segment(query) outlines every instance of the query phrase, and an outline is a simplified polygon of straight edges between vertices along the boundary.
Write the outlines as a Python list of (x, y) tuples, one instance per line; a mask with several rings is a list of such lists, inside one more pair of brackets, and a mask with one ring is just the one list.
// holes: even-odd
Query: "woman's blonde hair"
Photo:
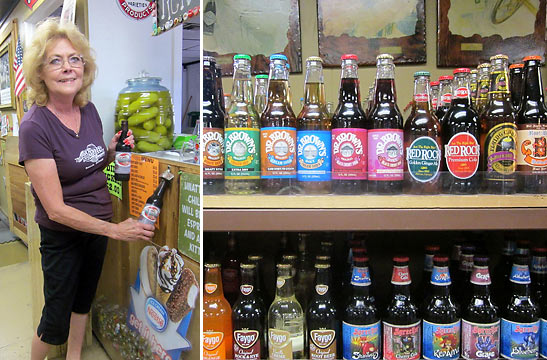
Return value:
[(72, 45), (82, 56), (85, 62), (82, 87), (75, 97), (74, 104), (81, 107), (86, 105), (88, 101), (87, 91), (95, 79), (96, 71), (96, 65), (89, 42), (73, 23), (60, 24), (59, 18), (48, 18), (42, 22), (36, 27), (30, 47), (25, 48), (23, 62), (23, 69), (28, 90), (27, 98), (30, 104), (35, 103), (40, 106), (45, 106), (49, 99), (48, 90), (44, 82), (40, 77), (44, 68), (46, 52), (49, 46), (58, 39), (67, 39)]

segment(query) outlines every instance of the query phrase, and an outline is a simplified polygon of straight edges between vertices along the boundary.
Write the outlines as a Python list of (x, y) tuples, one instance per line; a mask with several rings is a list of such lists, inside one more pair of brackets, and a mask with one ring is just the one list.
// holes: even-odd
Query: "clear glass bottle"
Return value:
[(268, 83), (268, 74), (260, 74), (255, 76), (254, 106), (260, 117), (266, 106), (267, 101)]
[(478, 69), (474, 69), (470, 71), (470, 83), (469, 87), (471, 100), (473, 108), (477, 109), (476, 108), (477, 91), (478, 87)]

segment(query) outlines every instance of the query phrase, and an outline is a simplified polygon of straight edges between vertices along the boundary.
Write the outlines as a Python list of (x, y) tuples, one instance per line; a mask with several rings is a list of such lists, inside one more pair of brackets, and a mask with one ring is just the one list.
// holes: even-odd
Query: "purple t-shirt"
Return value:
[[(19, 137), (19, 164), (24, 165), (24, 160), (35, 159), (54, 159), (61, 184), (64, 203), (101, 220), (110, 221), (113, 215), (111, 199), (107, 188), (106, 177), (103, 170), (107, 165), (107, 149), (104, 143), (102, 124), (98, 113), (93, 103), (89, 103), (81, 109), (81, 122), (79, 134), (68, 128), (46, 107), (33, 105), (23, 118), (20, 128)], [(37, 223), (49, 229), (63, 231), (73, 231), (74, 229), (50, 220), (33, 188), (32, 190), (36, 206), (35, 219)]]

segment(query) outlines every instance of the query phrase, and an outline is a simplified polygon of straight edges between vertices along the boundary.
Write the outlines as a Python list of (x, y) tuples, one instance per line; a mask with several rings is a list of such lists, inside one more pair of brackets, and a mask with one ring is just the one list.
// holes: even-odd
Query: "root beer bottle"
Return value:
[(272, 194), (291, 193), (294, 189), (296, 178), (296, 125), (296, 118), (289, 101), (289, 96), (287, 60), (286, 56), (281, 54), (270, 55), (270, 67), (268, 93), (268, 102), (261, 118), (261, 129), (260, 133), (261, 145), (261, 179), (262, 189), (265, 194)]
[(326, 108), (323, 75), (322, 60), (318, 57), (309, 57), (306, 61), (306, 72), (304, 105), (297, 119), (297, 175), (298, 185), (305, 194), (327, 194), (331, 192), (331, 120)]
[(453, 97), (450, 109), (446, 114), (442, 124), (442, 135), (443, 139), (445, 164), (447, 171), (444, 175), (443, 184), (443, 191), (452, 194), (477, 194), (480, 187), (480, 176), (478, 172), (480, 156), (480, 123), (476, 111), (472, 108), (469, 93), (469, 75), (470, 69), (466, 68), (454, 69), (455, 76)]
[(439, 97), (437, 103), (437, 107), (435, 110), (435, 114), (442, 125), (444, 122), (444, 117), (451, 105), (453, 94), (453, 84), (452, 84), (454, 77), (451, 75), (444, 75), (439, 77)]
[[(360, 93), (358, 75), (357, 55), (346, 54), (341, 57), (342, 63), (341, 78), (339, 94), (339, 102), (334, 114), (332, 122), (332, 182), (333, 192), (337, 194), (359, 194), (366, 191), (367, 167), (367, 131), (370, 127), (360, 103)], [(373, 101), (369, 99), (370, 105)]]
[(393, 63), (393, 56), (386, 54), (377, 55), (377, 65), (375, 99), (375, 104), (370, 116), (372, 126), (368, 133), (368, 170), (369, 174), (368, 191), (377, 194), (397, 194), (402, 192), (403, 182), (404, 156), (403, 131), (403, 120), (396, 102), (396, 94), (394, 78), (395, 67)]
[(383, 320), (383, 358), (386, 360), (415, 360), (420, 358), (421, 352), (421, 323), (418, 313), (418, 309), (411, 298), (410, 289), (411, 281), (409, 267), (409, 257), (393, 257), (393, 270), (391, 282), (392, 286), (392, 295)]
[(544, 102), (544, 96), (540, 65), (541, 61), (541, 57), (537, 56), (524, 57), (525, 67), (524, 72), (525, 82), (521, 107), (517, 116), (518, 137), (517, 156), (517, 164), (519, 187), (519, 191), (526, 193), (547, 193), (547, 108)]
[(477, 68), (479, 72), (478, 79), (478, 84), (476, 98), (476, 104), (475, 108), (479, 116), (481, 116), (483, 111), (484, 111), (488, 102), (488, 94), (490, 86), (490, 69), (491, 67), (489, 63), (482, 63)]
[(505, 54), (491, 57), (491, 80), (487, 106), (481, 118), (481, 137), (482, 169), (484, 173), (484, 188), (486, 193), (503, 194), (510, 194), (516, 192), (516, 154), (517, 130), (515, 114), (511, 99), (507, 66), (508, 58)]
[(519, 110), (524, 90), (524, 65), (525, 64), (521, 63), (510, 64), (509, 69), (510, 86), (511, 96), (511, 101), (516, 112)]
[(434, 256), (438, 254), (441, 248), (437, 245), (426, 245), (425, 248), (424, 265), (422, 277), (418, 290), (416, 294), (418, 299), (422, 299), (420, 305), (422, 305), (430, 291), (431, 283), (431, 276), (433, 269), (433, 260)]
[(414, 105), (415, 109), (404, 125), (405, 175), (405, 180), (404, 187), (405, 193), (416, 194), (434, 194), (440, 192), (440, 169), (442, 158), (441, 148), (442, 150), (441, 126), (435, 115), (431, 114), (429, 94), (429, 72), (423, 71), (419, 71), (414, 74)]

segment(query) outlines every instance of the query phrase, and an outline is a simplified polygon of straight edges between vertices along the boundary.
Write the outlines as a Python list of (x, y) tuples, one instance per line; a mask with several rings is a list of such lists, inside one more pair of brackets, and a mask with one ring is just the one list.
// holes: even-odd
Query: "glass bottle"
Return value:
[(490, 286), (491, 282), (488, 267), (488, 258), (483, 256), (475, 256), (472, 273), (470, 279), (472, 290), (470, 299), (463, 308), (462, 317), (462, 357), (465, 359), (499, 359), (500, 335), (500, 323), (499, 308), (493, 303), (490, 292)]
[(371, 84), (373, 85), (369, 86), (367, 99), (367, 106), (365, 112), (366, 117), (370, 116), (370, 114), (374, 106), (375, 101), (374, 97), (375, 93), (375, 84)]
[(531, 284), (532, 296), (535, 300), (537, 304), (541, 304), (545, 303), (547, 281), (547, 248), (543, 247), (536, 247), (532, 249), (531, 274)]
[(530, 286), (531, 282), (528, 264), (530, 260), (524, 256), (514, 256), (513, 265), (510, 279), (511, 285), (510, 299), (507, 304), (503, 307), (501, 325), (501, 340), (500, 355), (505, 358), (514, 359), (537, 359), (539, 354), (539, 341), (540, 313), (539, 308), (535, 301), (531, 296), (531, 290)]
[(377, 65), (375, 99), (375, 104), (370, 116), (372, 126), (368, 133), (368, 170), (369, 174), (368, 191), (377, 194), (397, 194), (402, 192), (403, 180), (404, 158), (403, 131), (403, 120), (396, 102), (396, 94), (394, 78), (395, 68), (392, 55), (382, 54), (377, 56)]
[(287, 264), (277, 264), (277, 271), (276, 296), (269, 309), (268, 316), (268, 340), (269, 358), (273, 360), (300, 359), (305, 359), (305, 339), (306, 333), (305, 324), (305, 320), (302, 308), (296, 299), (293, 283), (293, 277), (291, 273), (291, 265)]
[(451, 106), (453, 91), (453, 85), (452, 83), (455, 78), (451, 75), (445, 75), (440, 77), (439, 78), (440, 85), (439, 86), (439, 99), (437, 103), (437, 107), (435, 111), (437, 118), (442, 125), (444, 122), (444, 117), (448, 110)]
[(315, 360), (332, 359), (339, 359), (338, 350), (341, 344), (340, 323), (333, 295), (334, 291), (330, 266), (328, 263), (315, 263), (315, 279), (314, 286), (311, 292), (311, 298), (307, 312), (306, 318), (309, 343), (308, 349), (309, 359)]
[(544, 96), (541, 71), (541, 56), (530, 56), (523, 59), (525, 63), (524, 78), (525, 76), (522, 104), (517, 116), (518, 135), (517, 158), (517, 169), (519, 173), (519, 191), (526, 193), (547, 193), (547, 108), (544, 102)]
[(230, 304), (233, 305), (239, 295), (239, 289), (241, 279), (239, 253), (234, 233), (230, 232), (228, 235), (228, 239), (227, 244), (228, 248), (222, 264), (222, 278), (224, 293), (224, 295)]
[(342, 64), (338, 106), (335, 111), (332, 122), (332, 182), (333, 192), (337, 194), (359, 194), (366, 190), (367, 168), (367, 130), (370, 126), (366, 119), (365, 114), (360, 104), (360, 93), (358, 75), (358, 59), (356, 55), (346, 54), (341, 57)]
[(203, 152), (203, 191), (204, 195), (217, 194), (224, 193), (224, 127), (225, 115), (216, 90), (216, 61), (214, 57), (204, 56), (203, 63), (203, 99), (202, 108), (203, 132), (200, 140), (202, 144)]
[(429, 72), (423, 71), (419, 71), (414, 74), (414, 110), (412, 115), (407, 120), (404, 125), (405, 173), (405, 193), (416, 194), (432, 194), (439, 193), (440, 189), (440, 168), (442, 157), (442, 151), (441, 126), (435, 115), (431, 113), (429, 93)]
[(261, 128), (260, 132), (261, 144), (261, 169), (262, 189), (265, 194), (291, 193), (295, 184), (296, 176), (296, 119), (289, 101), (289, 97), (287, 59), (285, 55), (275, 54), (270, 57), (270, 70), (268, 90), (268, 102), (261, 117)]
[(437, 245), (426, 245), (425, 248), (424, 262), (423, 269), (422, 278), (419, 289), (416, 294), (418, 299), (421, 299), (424, 304), (427, 297), (430, 292), (430, 286), (431, 276), (433, 269), (433, 260), (434, 256), (438, 254), (441, 248)]
[(397, 360), (401, 359), (412, 360), (419, 359), (421, 355), (421, 321), (418, 313), (418, 309), (411, 296), (410, 289), (411, 280), (409, 268), (409, 257), (393, 257), (393, 269), (391, 281), (392, 287), (392, 295), (382, 323), (383, 329), (383, 358), (386, 360)]
[(233, 359), (232, 344), (232, 328), (231, 307), (227, 300), (224, 298), (222, 285), (220, 264), (215, 264), (209, 263), (205, 265), (204, 283), (203, 308), (203, 359), (221, 359), (219, 360)]
[(483, 111), (484, 111), (488, 102), (488, 94), (490, 87), (490, 71), (491, 65), (488, 63), (482, 63), (477, 68), (479, 72), (477, 93), (476, 100), (476, 110), (478, 115), (481, 116)]
[(257, 287), (258, 277), (255, 264), (241, 263), (241, 283), (239, 296), (232, 309), (233, 339), (233, 348), (234, 360), (262, 359), (266, 357), (266, 345), (267, 341), (266, 336), (266, 312), (263, 301), (258, 294)]
[(216, 88), (217, 98), (224, 113), (227, 114), (230, 104), (226, 100), (227, 95), (228, 95), (228, 99), (230, 98), (230, 94), (223, 93), (222, 77), (222, 73), (221, 66), (216, 66), (215, 69), (215, 76)]
[(478, 69), (474, 69), (470, 71), (470, 83), (469, 87), (471, 99), (472, 106), (476, 111), (476, 105), (478, 86)]
[(480, 122), (476, 111), (472, 108), (469, 93), (469, 75), (470, 69), (466, 68), (454, 69), (455, 78), (454, 83), (454, 94), (451, 105), (442, 124), (442, 131), (444, 148), (445, 166), (448, 171), (444, 174), (443, 185), (443, 191), (452, 194), (477, 194), (480, 187), (480, 176), (478, 172), (480, 156)]
[(368, 266), (368, 257), (360, 256), (353, 258), (353, 265), (351, 283), (351, 293), (342, 314), (343, 321), (342, 326), (343, 359), (347, 360), (354, 359), (379, 359), (381, 355), (381, 343), (380, 316), (375, 299), (371, 292), (371, 278)]
[(239, 54), (234, 56), (234, 63), (232, 95), (231, 105), (226, 119), (225, 128), (225, 184), (226, 192), (230, 194), (252, 194), (258, 192), (260, 187), (260, 129), (258, 115), (252, 103), (251, 60), (250, 55)]
[(255, 76), (254, 105), (258, 113), (259, 117), (260, 117), (265, 107), (267, 102), (268, 80), (268, 74), (260, 74)]
[(115, 157), (115, 180), (120, 181), (128, 181), (130, 177), (131, 159), (131, 147), (129, 144), (125, 144), (124, 141), (127, 137), (128, 127), (128, 120), (121, 120), (121, 133), (115, 149), (116, 150)]
[(163, 202), (163, 196), (167, 188), (174, 176), (173, 175), (168, 168), (165, 172), (160, 175), (160, 181), (153, 194), (149, 197), (148, 197), (139, 217), (137, 221), (146, 224), (156, 225), (155, 224), (160, 215)]
[[(466, 244), (461, 247), (461, 252), (459, 265), (458, 270), (454, 277), (454, 289), (468, 289), (470, 282), (474, 264), (473, 260), (476, 250), (474, 245)], [(459, 304), (462, 304), (462, 306), (468, 302), (470, 294), (465, 291), (459, 291), (454, 294), (456, 299)]]
[(266, 307), (269, 307), (274, 297), (269, 294), (272, 294), (268, 291), (264, 268), (265, 267), (264, 260), (264, 256), (257, 254), (249, 254), (248, 259), (249, 262), (255, 265), (257, 274), (255, 287), (257, 294), (263, 301)]
[(434, 266), (431, 278), (431, 293), (423, 310), (423, 345), (422, 350), (424, 359), (458, 359), (460, 355), (460, 332), (461, 328), (460, 311), (459, 307), (453, 298), (450, 292), (450, 288), (451, 280), (448, 265), (450, 260), (445, 256), (438, 255), (434, 257)]
[(493, 271), (493, 285), (494, 295), (499, 305), (504, 304), (507, 297), (505, 295), (510, 284), (509, 280), (512, 268), (512, 261), (516, 248), (516, 242), (508, 233), (504, 233), (503, 247), (501, 257)]
[(519, 111), (522, 98), (524, 91), (524, 63), (514, 63), (509, 66), (509, 79), (510, 84), (509, 86), (511, 93), (511, 101), (516, 113)]
[(439, 99), (439, 81), (431, 81), (430, 84), (430, 95), (431, 111), (434, 112), (436, 111)]
[(304, 105), (297, 119), (297, 178), (300, 189), (306, 194), (327, 194), (331, 192), (331, 119), (326, 109), (322, 61), (320, 57), (309, 57), (306, 61), (306, 71)]
[(296, 273), (297, 271), (295, 290), (296, 297), (305, 312), (306, 312), (310, 295), (312, 290), (314, 275), (313, 262), (310, 257), (309, 250), (310, 241), (309, 243), (310, 233), (298, 233), (298, 258), (296, 266)]
[(491, 56), (491, 80), (487, 106), (481, 118), (481, 139), (482, 169), (484, 173), (484, 182), (485, 192), (499, 194), (510, 194), (516, 192), (516, 145), (517, 129), (514, 108), (511, 101), (511, 94), (508, 82), (508, 71), (507, 67), (508, 57), (504, 55)]

